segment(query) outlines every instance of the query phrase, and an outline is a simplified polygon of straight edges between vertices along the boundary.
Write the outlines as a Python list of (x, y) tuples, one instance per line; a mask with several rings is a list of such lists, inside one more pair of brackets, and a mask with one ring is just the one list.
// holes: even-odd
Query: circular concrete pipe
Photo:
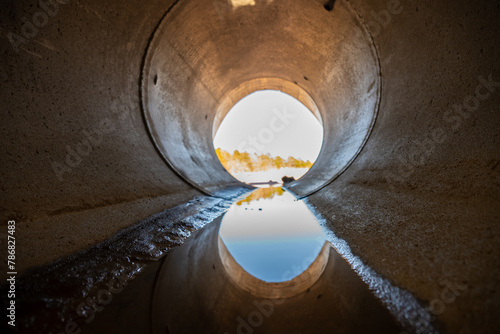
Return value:
[[(187, 181), (208, 192), (235, 182), (218, 163), (210, 143), (219, 109), (232, 90), (253, 80), (275, 78), (306, 91), (317, 106), (326, 131), (322, 153), (309, 173), (290, 187), (295, 193), (307, 195), (339, 174), (355, 156), (355, 161), (336, 181), (309, 197), (309, 202), (325, 219), (325, 226), (348, 243), (353, 253), (375, 270), (429, 305), (444, 292), (442, 282), (454, 282), (467, 288), (437, 317), (446, 332), (492, 333), (499, 326), (499, 245), (500, 99), (499, 3), (494, 1), (413, 1), (363, 0), (335, 1), (333, 11), (324, 10), (325, 0), (268, 0), (215, 2), (189, 1), (90, 0), (84, 1), (55, 1), (60, 5), (48, 13), (33, 1), (4, 1), (0, 10), (1, 44), (0, 62), (2, 139), (1, 152), (2, 222), (18, 219), (19, 271), (79, 252), (150, 215), (186, 202), (200, 193), (171, 173), (152, 145), (139, 110), (141, 104), (160, 152)], [(75, 160), (74, 153), (91, 135), (98, 138), (90, 151)], [(379, 94), (381, 111), (367, 145), (356, 158), (375, 118)], [(363, 17), (377, 47), (377, 53), (368, 34), (350, 5)], [(103, 134), (102, 123), (114, 126), (114, 131)], [(48, 20), (35, 27), (33, 19), (46, 16)], [(382, 92), (378, 61), (384, 78)]]
[(240, 99), (256, 90), (275, 89), (287, 93), (305, 104), (324, 125), (324, 142), (316, 163), (302, 179), (289, 186), (298, 196), (307, 196), (330, 182), (346, 169), (361, 150), (369, 135), (377, 114), (380, 95), (380, 76), (375, 47), (357, 15), (346, 1), (337, 1), (334, 13), (327, 10), (319, 2), (303, 0), (291, 2), (234, 2), (222, 11), (216, 6), (207, 6), (199, 0), (177, 2), (165, 15), (152, 36), (144, 59), (141, 90), (143, 112), (151, 137), (159, 152), (176, 173), (205, 193), (211, 193), (222, 184), (229, 185), (238, 183), (222, 166), (216, 157), (212, 141), (220, 123), (231, 107)]

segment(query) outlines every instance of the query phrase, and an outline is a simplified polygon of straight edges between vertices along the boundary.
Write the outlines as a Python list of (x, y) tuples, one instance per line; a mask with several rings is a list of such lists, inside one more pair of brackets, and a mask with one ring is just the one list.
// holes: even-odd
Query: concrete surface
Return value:
[[(24, 274), (15, 277), (16, 324), (14, 328), (4, 322), (0, 322), (0, 333), (44, 333), (79, 332), (106, 333), (108, 327), (113, 327), (119, 332), (118, 322), (122, 325), (128, 321), (124, 314), (116, 318), (116, 313), (124, 303), (120, 296), (122, 292), (130, 298), (129, 284), (135, 285), (140, 292), (136, 297), (135, 303), (126, 303), (127, 312), (134, 312), (135, 307), (137, 315), (145, 313), (140, 304), (152, 300), (146, 283), (151, 264), (163, 258), (170, 251), (181, 244), (199, 229), (213, 221), (227, 210), (236, 198), (249, 191), (244, 188), (235, 188), (216, 193), (220, 196), (199, 196), (185, 203), (160, 212), (121, 230), (112, 237), (88, 249), (57, 260), (46, 265), (28, 269)], [(101, 312), (105, 314), (110, 323), (103, 327), (101, 322), (94, 324), (95, 319)], [(9, 306), (11, 298), (1, 298), (0, 308), (6, 310)], [(0, 285), (0, 290), (5, 296), (10, 286), (6, 283)], [(144, 327), (142, 332), (146, 333), (148, 327), (138, 320), (133, 326)], [(92, 331), (93, 326), (102, 326), (98, 331)], [(116, 299), (118, 304), (109, 305)], [(38, 256), (32, 261), (41, 260)]]
[[(111, 237), (117, 231), (159, 211), (183, 203), (202, 193), (212, 193), (234, 183), (216, 160), (210, 145), (218, 107), (228, 93), (247, 80), (278, 77), (305, 90), (316, 103), (325, 127), (325, 140), (320, 157), (309, 175), (289, 187), (299, 195), (313, 194), (308, 199), (327, 220), (329, 228), (347, 241), (356, 255), (394, 284), (410, 291), (435, 313), (439, 330), (448, 333), (492, 333), (498, 326), (500, 268), (499, 185), (500, 137), (499, 3), (495, 1), (359, 0), (335, 1), (330, 12), (322, 1), (255, 1), (255, 5), (233, 7), (226, 2), (178, 1), (60, 1), (57, 10), (33, 1), (21, 2), (6, 0), (0, 10), (1, 136), (1, 223), (4, 229), (9, 219), (18, 220), (19, 260), (28, 267), (44, 264)], [(449, 282), (466, 289), (450, 297)], [(150, 130), (142, 116), (156, 115)]]

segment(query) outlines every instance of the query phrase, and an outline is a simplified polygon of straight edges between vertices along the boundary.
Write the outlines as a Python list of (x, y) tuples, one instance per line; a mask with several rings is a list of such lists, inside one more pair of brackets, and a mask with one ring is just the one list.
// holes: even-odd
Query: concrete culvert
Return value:
[[(334, 16), (326, 12), (315, 2), (260, 4), (230, 8), (223, 19), (216, 6), (201, 6), (195, 1), (186, 1), (175, 6), (165, 16), (151, 38), (142, 73), (142, 97), (145, 117), (155, 145), (173, 169), (198, 188), (208, 193), (222, 184), (227, 185), (232, 179), (223, 171), (212, 149), (211, 136), (231, 107), (242, 98), (255, 91), (269, 89), (279, 90), (293, 96), (311, 110), (323, 122), (325, 145), (312, 169), (305, 178), (290, 188), (302, 196), (308, 195), (327, 184), (344, 170), (361, 150), (369, 135), (377, 114), (380, 94), (380, 72), (376, 50), (370, 37), (356, 12), (345, 1), (338, 4)], [(321, 18), (311, 23), (309, 17)], [(206, 114), (211, 115), (205, 121), (201, 116)], [(161, 78), (158, 84), (154, 82), (157, 76)]]
[[(333, 247), (329, 259), (345, 259), (353, 271), (367, 304), (346, 302), (336, 305), (338, 312), (349, 312), (350, 308), (375, 310), (384, 320), (379, 327), (363, 327), (363, 318), (346, 317), (359, 331), (390, 332), (494, 333), (499, 326), (500, 217), (500, 131), (499, 4), (493, 1), (335, 0), (241, 0), (61, 1), (3, 1), (0, 11), (1, 136), (1, 217), (4, 272), (16, 278), (16, 321), (20, 332), (122, 331), (149, 332), (153, 291), (180, 299), (185, 295), (198, 311), (187, 328), (197, 328), (205, 322), (217, 330), (216, 321), (236, 310), (249, 311), (237, 302), (217, 305), (218, 316), (208, 320), (205, 306), (218, 299), (203, 289), (195, 296), (173, 290), (178, 281), (162, 286), (158, 277), (175, 261), (166, 254), (189, 239), (191, 249), (202, 250), (209, 242), (208, 232), (234, 199), (250, 190), (224, 170), (213, 149), (212, 139), (227, 111), (242, 97), (261, 89), (276, 89), (297, 98), (321, 121), (325, 140), (316, 163), (304, 177), (286, 184), (288, 190), (307, 203), (324, 229)], [(306, 303), (330, 303), (337, 270), (330, 261)], [(185, 318), (164, 318), (154, 330), (179, 334)], [(163, 310), (179, 311), (166, 300), (154, 299), (157, 320)], [(236, 295), (251, 301), (247, 291), (228, 285)], [(336, 325), (318, 319), (317, 327), (325, 330)], [(299, 307), (301, 296), (278, 312)], [(191, 267), (193, 273), (212, 268), (203, 258), (203, 267)], [(9, 308), (13, 299), (4, 294), (1, 307)], [(310, 312), (296, 315), (306, 327)], [(185, 274), (187, 284), (197, 285), (196, 277)], [(8, 248), (8, 236), (15, 237), (15, 250)], [(328, 319), (328, 307), (317, 314)], [(136, 328), (127, 319), (138, 319)]]

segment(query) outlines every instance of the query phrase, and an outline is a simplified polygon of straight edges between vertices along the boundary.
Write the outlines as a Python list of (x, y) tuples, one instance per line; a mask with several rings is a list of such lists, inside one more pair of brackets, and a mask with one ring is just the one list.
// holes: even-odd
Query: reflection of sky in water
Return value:
[(296, 200), (294, 196), (278, 187), (256, 189), (245, 199), (233, 204), (224, 216), (221, 223), (220, 234), (228, 250), (237, 262), (249, 273), (262, 280), (270, 282), (277, 282), (289, 280), (306, 270), (317, 256), (325, 241), (325, 237), (314, 216), (302, 201)]

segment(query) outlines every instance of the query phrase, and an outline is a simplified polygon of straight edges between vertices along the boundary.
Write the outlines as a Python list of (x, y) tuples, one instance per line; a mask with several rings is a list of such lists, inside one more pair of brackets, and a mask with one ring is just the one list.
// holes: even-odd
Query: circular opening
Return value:
[[(347, 2), (335, 2), (335, 15), (331, 15), (317, 2), (304, 2), (294, 10), (286, 2), (274, 1), (255, 2), (253, 6), (241, 6), (235, 11), (225, 12), (223, 21), (217, 6), (202, 6), (197, 0), (177, 3), (164, 17), (151, 37), (143, 61), (141, 76), (141, 105), (145, 122), (153, 144), (170, 169), (182, 180), (206, 194), (219, 196), (220, 190), (242, 184), (223, 168), (213, 147), (213, 140), (226, 115), (236, 103), (249, 94), (261, 90), (277, 90), (292, 96), (308, 108), (324, 128), (324, 144), (313, 167), (298, 181), (287, 184), (287, 188), (299, 197), (306, 197), (321, 189), (341, 175), (359, 155), (370, 135), (376, 119), (380, 103), (381, 85), (380, 66), (376, 48), (363, 22)], [(309, 17), (322, 17), (312, 22)]]
[(224, 117), (215, 134), (213, 143), (219, 160), (228, 172), (240, 181), (257, 186), (261, 186), (292, 181), (300, 178), (309, 170), (316, 160), (320, 152), (323, 140), (323, 128), (318, 116), (314, 115), (303, 103), (282, 91), (269, 89), (256, 91), (244, 97), (233, 105)]

